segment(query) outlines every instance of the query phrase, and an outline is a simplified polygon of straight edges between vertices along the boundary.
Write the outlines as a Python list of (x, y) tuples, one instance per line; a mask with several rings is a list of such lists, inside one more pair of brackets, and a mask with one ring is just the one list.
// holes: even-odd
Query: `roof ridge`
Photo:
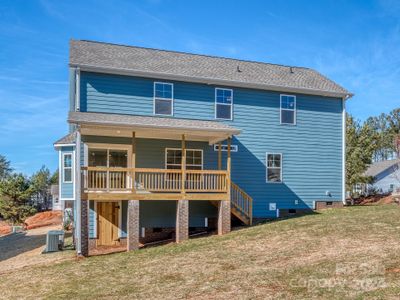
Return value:
[(101, 44), (110, 45), (129, 48), (137, 48), (149, 50), (153, 50), (163, 52), (175, 53), (179, 54), (192, 55), (212, 58), (232, 60), (234, 61), (261, 64), (276, 66), (291, 68), (304, 69), (313, 71), (318, 72), (312, 68), (301, 66), (287, 65), (275, 63), (265, 62), (253, 60), (243, 59), (213, 55), (195, 53), (183, 51), (172, 50), (168, 50), (151, 47), (128, 45), (121, 44), (108, 42), (104, 42), (84, 39), (80, 40), (71, 39), (71, 41), (77, 41), (93, 43)]

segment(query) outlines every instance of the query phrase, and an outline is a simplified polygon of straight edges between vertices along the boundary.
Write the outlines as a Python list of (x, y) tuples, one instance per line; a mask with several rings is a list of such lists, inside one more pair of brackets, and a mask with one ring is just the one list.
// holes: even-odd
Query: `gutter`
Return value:
[(83, 64), (74, 64), (70, 63), (70, 67), (80, 68), (81, 71), (103, 73), (119, 75), (126, 75), (150, 78), (156, 78), (169, 80), (184, 81), (196, 83), (201, 83), (211, 85), (233, 86), (237, 87), (258, 89), (281, 92), (289, 92), (293, 93), (314, 95), (348, 99), (354, 95), (351, 93), (344, 93), (328, 91), (303, 88), (284, 87), (284, 86), (262, 84), (254, 83), (246, 83), (237, 81), (200, 77), (195, 77), (165, 73), (152, 72), (122, 68), (102, 67)]

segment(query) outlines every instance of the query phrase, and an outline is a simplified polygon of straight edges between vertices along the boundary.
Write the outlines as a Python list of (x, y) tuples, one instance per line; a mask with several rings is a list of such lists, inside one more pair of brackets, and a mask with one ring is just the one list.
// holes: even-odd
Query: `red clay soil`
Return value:
[(42, 212), (38, 213), (33, 216), (26, 219), (25, 224), (25, 228), (29, 230), (30, 229), (53, 225), (58, 225), (62, 224), (62, 215), (61, 211), (45, 211), (47, 212)]
[(11, 227), (7, 222), (3, 221), (0, 220), (0, 236), (6, 235), (10, 233), (11, 231)]
[(376, 205), (389, 204), (394, 203), (394, 200), (392, 196), (390, 195), (374, 195), (376, 196), (371, 196), (357, 199), (356, 204), (361, 205)]

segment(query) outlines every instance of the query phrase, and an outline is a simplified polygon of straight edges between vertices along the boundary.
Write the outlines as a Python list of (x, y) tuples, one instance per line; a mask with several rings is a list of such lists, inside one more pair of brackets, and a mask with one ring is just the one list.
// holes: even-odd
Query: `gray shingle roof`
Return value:
[(400, 164), (400, 159), (392, 159), (394, 160), (389, 160), (377, 162), (373, 163), (367, 170), (365, 173), (366, 176), (370, 176), (374, 177), (391, 167), (395, 166), (396, 164)]
[(292, 67), (274, 64), (203, 55), (185, 53), (130, 46), (118, 45), (98, 42), (79, 40), (70, 40), (70, 66), (76, 66), (108, 69), (128, 72), (128, 71), (153, 74), (179, 76), (183, 78), (208, 80), (210, 84), (224, 82), (228, 85), (236, 85), (253, 87), (257, 84), (260, 88), (285, 91), (290, 90), (313, 94), (322, 95), (330, 94), (344, 97), (351, 94), (344, 88), (312, 69), (301, 67)]
[(132, 127), (137, 127), (155, 129), (170, 129), (202, 131), (219, 132), (224, 132), (235, 135), (240, 133), (240, 130), (236, 129), (221, 122), (214, 121), (196, 120), (160, 117), (146, 116), (124, 115), (120, 114), (100, 113), (74, 112), (70, 112), (68, 118), (68, 122), (78, 124), (119, 126)]
[(54, 145), (69, 144), (74, 144), (75, 142), (75, 132), (72, 132), (63, 137), (55, 142), (54, 141)]

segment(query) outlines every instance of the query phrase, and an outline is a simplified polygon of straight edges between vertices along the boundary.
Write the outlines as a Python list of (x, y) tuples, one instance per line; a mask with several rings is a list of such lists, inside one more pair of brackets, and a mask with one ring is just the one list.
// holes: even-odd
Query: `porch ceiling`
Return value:
[(83, 135), (115, 136), (124, 137), (131, 137), (133, 130), (137, 138), (148, 138), (165, 139), (180, 140), (184, 133), (187, 140), (200, 141), (205, 141), (210, 144), (214, 144), (226, 139), (231, 136), (240, 134), (240, 130), (237, 129), (218, 121), (210, 121), (147, 116), (138, 116), (117, 114), (99, 113), (75, 112), (69, 112), (68, 123), (79, 125)]

